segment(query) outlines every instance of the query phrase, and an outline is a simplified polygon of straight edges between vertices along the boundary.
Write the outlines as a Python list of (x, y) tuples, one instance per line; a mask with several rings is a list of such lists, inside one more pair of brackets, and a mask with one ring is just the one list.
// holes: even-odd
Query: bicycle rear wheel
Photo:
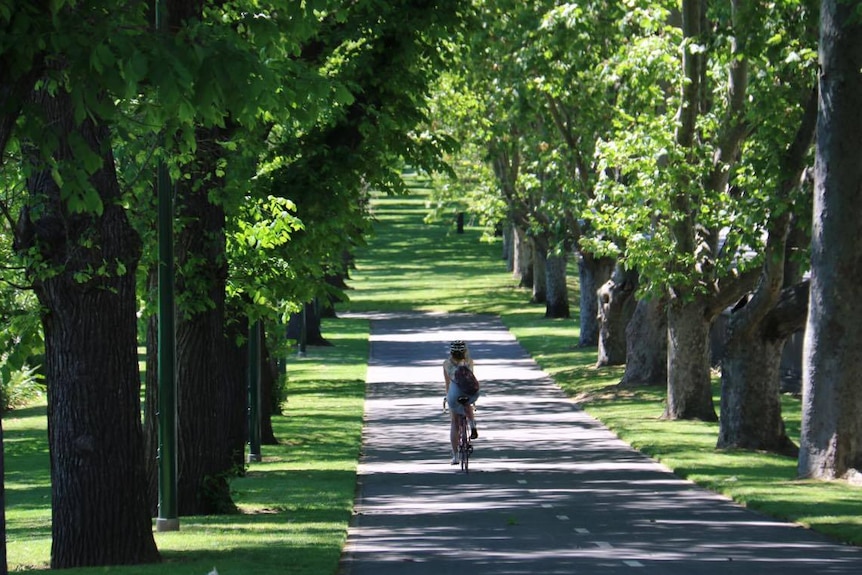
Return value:
[(466, 473), (469, 473), (469, 465), (470, 447), (468, 431), (467, 418), (462, 415), (459, 426), (459, 452), (461, 469)]

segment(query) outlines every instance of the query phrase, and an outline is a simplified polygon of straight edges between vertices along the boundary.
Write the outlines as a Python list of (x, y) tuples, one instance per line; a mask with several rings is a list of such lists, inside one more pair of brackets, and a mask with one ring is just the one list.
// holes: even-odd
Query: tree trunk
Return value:
[[(60, 91), (54, 96), (38, 93), (36, 105), (41, 105), (60, 146), (54, 156), (63, 165), (77, 164), (68, 143), (71, 137), (79, 138), (103, 158), (102, 168), (89, 178), (103, 205), (103, 213), (70, 213), (50, 171), (37, 172), (28, 182), (34, 218), (25, 209), (19, 229), (26, 231), (20, 247), (35, 247), (43, 265), (54, 267), (57, 273), (46, 277), (40, 269), (33, 269), (37, 296), (44, 310), (42, 318), (45, 342), (45, 376), (48, 388), (48, 435), (51, 460), (52, 498), (52, 568), (157, 562), (160, 558), (153, 537), (147, 497), (143, 435), (140, 416), (140, 385), (137, 352), (135, 276), (141, 249), (140, 239), (129, 223), (120, 202), (120, 191), (116, 176), (108, 126), (87, 120), (78, 126), (74, 125), (72, 104), (68, 94)], [(107, 273), (93, 272), (105, 266)]]
[(667, 347), (668, 338), (666, 300), (658, 297), (638, 301), (633, 315), (626, 329), (626, 366), (624, 376), (618, 385), (625, 386), (644, 386), (667, 385), (668, 352)]
[(229, 411), (225, 422), (227, 449), (236, 468), (242, 470), (246, 462), (246, 447), (249, 441), (248, 426), (248, 409), (249, 355), (247, 342), (249, 337), (249, 323), (244, 310), (229, 305), (226, 312), (229, 319), (226, 325), (225, 350), (226, 361), (224, 378), (226, 390), (230, 395), (229, 401), (236, 405)]
[(705, 421), (717, 421), (712, 394), (709, 357), (709, 333), (710, 323), (702, 303), (697, 299), (687, 302), (679, 298), (671, 298), (667, 305), (668, 319), (668, 393), (666, 410), (664, 416), (668, 419), (697, 419)]
[(787, 338), (804, 324), (808, 299), (808, 283), (804, 282), (783, 291), (779, 300), (773, 309), (754, 329), (736, 330), (733, 315), (731, 319), (725, 357), (722, 363), (722, 386), (718, 448), (739, 448), (770, 451), (795, 457), (799, 450), (787, 435), (782, 417), (780, 390), (780, 373), (781, 353)]
[(274, 412), (274, 390), (277, 379), (277, 368), (267, 345), (266, 330), (262, 328), (261, 331), (262, 360), (261, 369), (261, 442), (265, 445), (277, 445), (278, 441), (274, 433), (272, 422), (272, 416)]
[(811, 291), (804, 354), (802, 430), (798, 471), (801, 477), (833, 479), (862, 468), (862, 386), (858, 383), (862, 369), (862, 319), (859, 303), (862, 299), (862, 239), (859, 216), (862, 211), (862, 99), (862, 25), (856, 4), (834, 0), (823, 0), (821, 15), (820, 62), (820, 103), (816, 141), (815, 193), (811, 253)]
[(615, 262), (612, 258), (595, 258), (591, 254), (578, 251), (578, 263), (580, 287), (580, 328), (579, 347), (593, 347), (598, 345), (599, 331), (599, 315), (598, 290), (605, 282), (609, 280), (614, 270)]
[[(331, 344), (322, 336), (321, 329), (321, 319), (319, 315), (316, 300), (304, 304), (304, 312), (295, 313), (290, 316), (287, 331), (287, 338), (296, 340), (301, 347), (303, 344), (317, 346), (330, 346)], [(305, 330), (303, 335), (303, 326)]]
[(533, 268), (533, 243), (521, 227), (515, 227), (514, 232), (514, 237), (515, 241), (514, 248), (514, 274), (516, 279), (519, 279), (519, 287), (526, 288), (532, 288), (534, 283)]
[(541, 304), (547, 302), (547, 251), (538, 247), (534, 241), (533, 248), (533, 282), (530, 303)]
[(503, 237), (502, 248), (503, 252), (502, 256), (506, 263), (506, 271), (510, 273), (514, 271), (514, 225), (510, 222), (507, 221), (504, 225), (503, 230)]
[(567, 263), (565, 255), (558, 255), (548, 254), (546, 261), (547, 294), (545, 318), (570, 318), (570, 313), (568, 295), (566, 268)]
[(177, 219), (184, 223), (176, 235), (177, 276), (176, 280), (177, 306), (176, 328), (178, 479), (177, 499), (180, 516), (233, 512), (234, 508), (227, 479), (236, 473), (226, 436), (230, 410), (235, 407), (229, 400), (230, 396), (225, 384), (225, 294), (227, 273), (224, 208), (210, 201), (210, 196), (222, 183), (214, 176), (216, 163), (222, 152), (218, 142), (224, 135), (218, 130), (197, 129), (198, 147), (194, 165), (188, 167), (192, 177), (177, 184)]
[(604, 283), (598, 291), (599, 334), (597, 367), (601, 367), (625, 364), (627, 350), (626, 329), (636, 307), (634, 296), (638, 281), (637, 272), (624, 270), (621, 266), (617, 266), (611, 279)]

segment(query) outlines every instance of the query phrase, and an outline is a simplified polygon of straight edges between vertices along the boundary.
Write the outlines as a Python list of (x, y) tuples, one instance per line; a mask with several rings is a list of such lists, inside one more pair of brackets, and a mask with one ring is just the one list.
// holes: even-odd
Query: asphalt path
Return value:
[[(356, 508), (339, 571), (344, 575), (413, 575), (457, 573), (507, 575), (522, 574), (733, 575), (862, 574), (862, 549), (840, 544), (804, 528), (760, 515), (680, 478), (628, 446), (569, 399), (535, 363), (496, 317), (471, 315), (391, 314), (371, 317), (371, 331), (362, 455), (359, 466)], [(477, 415), (480, 433), (467, 475), (449, 463), (448, 415), (442, 412), (443, 387), (442, 364), (452, 339), (467, 340), (482, 388)]]

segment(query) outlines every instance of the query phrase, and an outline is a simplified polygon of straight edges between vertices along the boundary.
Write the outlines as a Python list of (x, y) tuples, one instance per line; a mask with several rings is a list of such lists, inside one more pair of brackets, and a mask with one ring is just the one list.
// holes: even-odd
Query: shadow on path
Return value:
[[(341, 567), (344, 575), (436, 574), (459, 573), (507, 575), (522, 574), (719, 574), (854, 574), (862, 572), (862, 550), (837, 544), (811, 531), (759, 515), (681, 479), (625, 444), (571, 401), (532, 360), (496, 318), (467, 315), (394, 314), (372, 317), (371, 354), (367, 380), (363, 457), (359, 465), (356, 516), (348, 536)], [(442, 412), (442, 363), (451, 339), (464, 339), (469, 343), (482, 389), (477, 416), (480, 434), (468, 475), (448, 463), (448, 416)]]

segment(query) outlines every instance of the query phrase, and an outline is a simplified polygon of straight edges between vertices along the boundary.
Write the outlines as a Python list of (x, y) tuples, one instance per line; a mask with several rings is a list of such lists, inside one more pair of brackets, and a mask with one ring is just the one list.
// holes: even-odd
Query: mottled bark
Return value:
[(717, 448), (740, 448), (769, 451), (795, 456), (799, 451), (787, 435), (782, 415), (780, 391), (780, 370), (781, 350), (788, 337), (804, 325), (808, 299), (808, 282), (783, 290), (777, 304), (763, 320), (740, 333), (733, 333), (733, 318), (730, 323), (731, 330), (722, 367), (721, 413)]
[(584, 252), (578, 252), (578, 264), (580, 287), (580, 328), (579, 347), (593, 347), (598, 345), (599, 335), (599, 316), (598, 289), (610, 278), (615, 266), (615, 260), (611, 258), (596, 258), (592, 254)]
[(798, 470), (800, 477), (831, 479), (862, 469), (862, 386), (858, 383), (862, 368), (862, 267), (862, 229), (859, 216), (862, 211), (862, 70), (862, 25), (856, 3), (835, 0), (823, 0), (821, 11), (820, 47), (820, 98), (816, 142), (815, 191), (811, 254), (811, 286), (804, 355), (802, 429)]
[(526, 288), (532, 288), (534, 282), (533, 267), (533, 243), (525, 231), (521, 228), (516, 226), (514, 230), (514, 277), (519, 280), (519, 287)]
[(625, 372), (619, 386), (648, 386), (667, 385), (667, 344), (668, 340), (666, 303), (664, 298), (655, 297), (638, 301), (633, 315), (626, 328), (626, 337), (627, 347)]
[(626, 364), (627, 345), (626, 332), (627, 326), (635, 310), (636, 304), (634, 297), (638, 282), (637, 272), (624, 270), (621, 266), (617, 266), (612, 277), (598, 289), (598, 309), (599, 331), (597, 367), (620, 365)]
[(699, 301), (687, 302), (678, 298), (670, 298), (667, 305), (668, 319), (668, 397), (664, 417), (670, 419), (697, 419), (705, 421), (717, 421), (712, 394), (709, 359), (709, 338), (710, 320), (704, 313), (703, 305)]
[(566, 271), (567, 260), (565, 255), (548, 254), (546, 261), (547, 294), (545, 318), (570, 318), (570, 308), (568, 298), (567, 276)]
[(140, 416), (140, 386), (137, 351), (135, 274), (141, 251), (140, 239), (131, 226), (121, 205), (108, 127), (88, 120), (75, 125), (71, 98), (61, 90), (54, 94), (38, 93), (35, 100), (59, 141), (53, 159), (70, 166), (75, 163), (69, 138), (80, 139), (102, 158), (102, 168), (88, 178), (103, 204), (102, 214), (69, 212), (62, 191), (46, 169), (38, 163), (28, 185), (31, 210), (22, 212), (18, 247), (34, 249), (41, 261), (56, 272), (46, 276), (43, 267), (32, 270), (37, 294), (44, 311), (42, 318), (45, 341), (45, 376), (48, 389), (48, 436), (51, 461), (52, 505), (51, 568), (156, 562), (160, 559), (153, 537), (147, 497), (143, 435)]

